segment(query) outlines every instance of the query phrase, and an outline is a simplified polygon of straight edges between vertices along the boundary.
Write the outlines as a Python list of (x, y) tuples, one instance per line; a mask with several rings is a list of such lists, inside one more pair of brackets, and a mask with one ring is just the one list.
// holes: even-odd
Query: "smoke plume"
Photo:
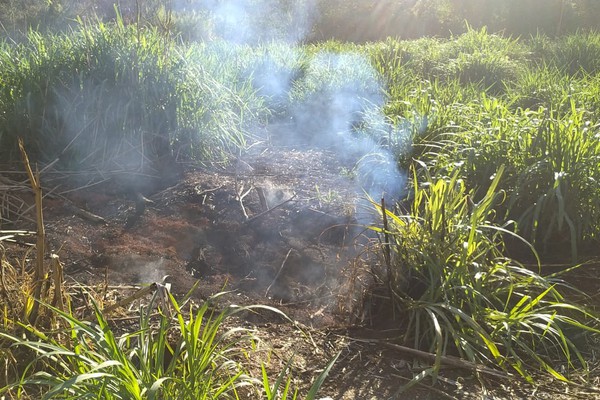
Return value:
[(243, 72), (243, 76), (250, 78), (255, 89), (265, 100), (273, 112), (272, 135), (285, 144), (306, 145), (334, 150), (341, 160), (355, 162), (355, 180), (359, 187), (375, 199), (385, 196), (397, 199), (403, 190), (405, 179), (388, 147), (390, 137), (402, 141), (406, 134), (387, 122), (382, 110), (385, 100), (383, 82), (366, 55), (358, 51), (321, 51), (316, 54), (307, 54), (306, 47), (300, 46), (319, 16), (315, 0), (286, 1), (278, 0), (236, 0), (230, 1), (208, 0), (201, 3), (211, 15), (215, 31), (233, 46), (251, 46), (255, 48), (256, 59)]

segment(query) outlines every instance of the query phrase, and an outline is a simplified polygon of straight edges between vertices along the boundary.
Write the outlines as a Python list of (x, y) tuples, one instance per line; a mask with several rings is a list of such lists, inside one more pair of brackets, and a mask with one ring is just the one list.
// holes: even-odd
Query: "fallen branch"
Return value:
[(196, 193), (198, 196), (202, 196), (209, 193), (214, 192), (224, 187), (225, 185), (223, 184), (216, 187), (203, 190), (201, 190), (200, 185), (195, 186), (194, 189)]
[[(441, 364), (455, 367), (485, 374), (505, 379), (514, 379), (514, 376), (508, 373), (490, 368), (476, 363), (452, 356), (440, 356)], [(391, 349), (419, 358), (423, 359), (429, 362), (434, 363), (436, 360), (437, 355), (435, 354), (396, 344), (380, 340), (366, 339), (348, 338), (353, 341), (359, 342), (382, 345)]]
[(248, 220), (248, 216), (243, 203), (243, 199), (250, 193), (253, 188), (253, 186), (249, 186), (251, 187), (245, 192), (244, 191), (244, 185), (242, 185), (237, 194), (240, 205), (245, 218)]
[(84, 219), (94, 223), (98, 223), (107, 224), (107, 222), (104, 218), (86, 210), (77, 206), (69, 200), (65, 199), (65, 204), (69, 210), (78, 216)]
[(247, 219), (244, 223), (249, 223), (269, 213), (291, 201), (295, 199), (297, 195), (295, 193), (292, 197), (282, 202), (267, 210), (256, 215), (251, 218)]
[(4, 241), (13, 243), (21, 245), (31, 246), (35, 246), (35, 244), (25, 242), (25, 241), (21, 240), (21, 237), (28, 236), (37, 234), (36, 232), (20, 230), (0, 230), (0, 242)]
[(123, 307), (144, 296), (152, 292), (156, 289), (157, 285), (155, 282), (150, 285), (142, 288), (138, 290), (133, 294), (103, 309), (103, 313), (108, 313), (116, 309)]
[[(455, 367), (485, 374), (507, 380), (514, 379), (519, 379), (519, 377), (505, 372), (486, 367), (482, 365), (452, 356), (441, 356), (441, 364)], [(430, 353), (380, 340), (369, 340), (350, 338), (353, 341), (379, 344), (392, 349), (421, 358), (433, 363), (436, 358), (435, 354)], [(600, 394), (600, 388), (578, 383), (571, 381), (561, 383), (575, 387), (582, 390), (586, 390), (590, 392), (585, 394), (571, 393), (569, 396), (581, 398), (591, 398), (592, 394)], [(544, 390), (560, 394), (564, 394), (564, 392), (545, 386)]]
[(155, 282), (148, 286), (142, 288), (138, 290), (133, 294), (103, 309), (103, 313), (106, 314), (119, 308), (124, 307), (128, 305), (134, 301), (141, 298), (150, 293), (154, 291), (158, 291), (161, 302), (166, 312), (168, 313), (168, 302), (167, 304), (168, 297), (166, 293), (170, 290), (170, 284), (164, 282), (168, 281), (169, 276), (168, 275), (163, 278), (162, 284)]

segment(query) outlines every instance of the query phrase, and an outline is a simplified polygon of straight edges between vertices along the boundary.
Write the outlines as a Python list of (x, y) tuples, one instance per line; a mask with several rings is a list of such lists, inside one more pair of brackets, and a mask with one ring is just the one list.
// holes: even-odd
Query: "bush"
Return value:
[(385, 237), (383, 253), (389, 245), (389, 251), (384, 263), (386, 269), (380, 271), (379, 278), (389, 290), (390, 306), (389, 313), (403, 316), (404, 341), (414, 347), (435, 353), (438, 358), (430, 374), (436, 375), (442, 354), (455, 352), (463, 358), (476, 362), (513, 370), (529, 381), (533, 381), (532, 372), (540, 369), (561, 380), (566, 380), (558, 365), (564, 366), (566, 371), (586, 365), (580, 350), (574, 343), (575, 332), (598, 332), (595, 326), (600, 322), (585, 309), (565, 300), (560, 289), (561, 282), (552, 277), (543, 277), (503, 256), (503, 235), (510, 233), (504, 227), (494, 224), (495, 214), (494, 209), (504, 196), (498, 189), (504, 171), (500, 167), (485, 194), (475, 203), (475, 190), (467, 190), (465, 182), (460, 179), (460, 171), (455, 171), (447, 177), (418, 179), (415, 170), (407, 214), (398, 214), (376, 207), (384, 214), (384, 229), (373, 228)]

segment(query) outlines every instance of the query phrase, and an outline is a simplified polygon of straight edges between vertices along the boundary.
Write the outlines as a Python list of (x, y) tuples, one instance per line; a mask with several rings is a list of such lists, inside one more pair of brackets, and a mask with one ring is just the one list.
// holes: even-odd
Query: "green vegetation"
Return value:
[[(320, 41), (332, 39), (357, 42), (378, 41), (390, 37), (412, 39), (428, 36), (446, 37), (466, 32), (465, 22), (476, 29), (486, 26), (493, 32), (501, 32), (507, 35), (526, 37), (540, 33), (550, 36), (558, 36), (596, 28), (600, 19), (600, 6), (596, 0), (300, 0), (293, 2), (286, 0), (247, 0), (238, 4), (247, 10), (260, 10), (266, 7), (268, 15), (275, 5), (289, 9), (300, 4), (306, 4), (317, 11), (303, 15), (313, 19), (307, 32), (309, 41)], [(105, 21), (112, 20), (116, 17), (113, 4), (118, 4), (120, 12), (127, 21), (153, 26), (179, 34), (183, 40), (192, 40), (225, 37), (231, 33), (230, 29), (215, 22), (223, 16), (216, 16), (211, 9), (218, 3), (199, 0), (148, 0), (144, 1), (128, 0), (56, 0), (43, 2), (30, 0), (1, 0), (0, 5), (0, 32), (15, 37), (20, 36), (31, 28), (46, 31), (62, 31), (76, 25), (76, 17), (80, 15), (97, 15)], [(271, 32), (289, 33), (289, 27), (298, 21), (287, 13), (283, 13), (263, 24), (264, 12), (249, 14), (245, 21), (253, 26), (268, 25), (272, 27)], [(269, 33), (262, 38), (268, 39)]]
[[(11, 161), (18, 154), (17, 137), (22, 137), (34, 160), (90, 171), (124, 169), (165, 173), (165, 167), (181, 157), (201, 162), (244, 151), (253, 138), (253, 129), (289, 119), (308, 128), (311, 143), (322, 137), (324, 145), (335, 145), (324, 131), (348, 129), (352, 138), (390, 152), (396, 164), (411, 177), (395, 213), (375, 205), (389, 226), (372, 228), (384, 237), (384, 259), (376, 281), (389, 291), (389, 312), (407, 322), (404, 340), (440, 356), (454, 352), (469, 360), (514, 371), (531, 381), (537, 369), (565, 381), (573, 370), (586, 369), (586, 358), (579, 344), (583, 334), (598, 333), (598, 318), (581, 293), (573, 302), (575, 288), (564, 284), (559, 274), (547, 275), (539, 259), (576, 263), (598, 256), (600, 237), (600, 34), (592, 32), (514, 39), (489, 33), (484, 27), (445, 39), (423, 38), (412, 41), (393, 39), (361, 45), (331, 41), (294, 48), (274, 41), (252, 46), (219, 41), (189, 42), (160, 25), (127, 24), (118, 16), (114, 22), (81, 22), (72, 32), (44, 34), (32, 31), (16, 44), (5, 40), (0, 47), (0, 156)], [(100, 312), (94, 325), (78, 320), (65, 311), (55, 310), (69, 324), (67, 344), (31, 327), (23, 326), (34, 339), (26, 340), (4, 331), (3, 338), (38, 355), (18, 383), (3, 390), (18, 391), (35, 385), (70, 399), (83, 393), (103, 393), (103, 398), (151, 398), (161, 391), (182, 398), (235, 397), (240, 385), (255, 384), (238, 362), (248, 332), (216, 335), (229, 311), (213, 315), (206, 303), (185, 317), (176, 301), (170, 299), (178, 325), (162, 314), (158, 331), (150, 328), (147, 310), (140, 311), (140, 329), (116, 339)], [(264, 370), (260, 381), (268, 399), (280, 388), (286, 397), (290, 386), (284, 369), (271, 386)], [(325, 110), (319, 104), (337, 104), (340, 98), (357, 100)], [(309, 125), (342, 117), (342, 125)], [(536, 259), (535, 268), (526, 268), (523, 259)], [(168, 342), (174, 329), (176, 343)], [(273, 76), (282, 85), (271, 85)]]
[[(271, 386), (268, 374), (263, 366), (261, 379), (253, 378), (246, 366), (252, 356), (256, 357), (258, 339), (252, 330), (240, 328), (230, 321), (237, 314), (259, 309), (286, 317), (277, 310), (266, 306), (227, 307), (220, 312), (215, 309), (220, 293), (198, 305), (187, 297), (178, 302), (166, 289), (159, 287), (148, 304), (139, 309), (136, 330), (119, 334), (106, 318), (92, 297), (94, 319), (77, 319), (71, 310), (66, 312), (48, 305), (43, 305), (47, 314), (52, 315), (54, 329), (50, 331), (32, 325), (19, 324), (22, 336), (10, 334), (5, 327), (0, 330), (5, 372), (15, 381), (0, 388), (0, 396), (21, 399), (45, 398), (75, 399), (92, 395), (96, 398), (109, 399), (225, 399), (254, 398), (276, 399), (281, 384), (288, 373), (289, 362)], [(337, 358), (337, 355), (315, 379), (305, 398), (313, 400)], [(297, 398), (300, 390), (291, 388), (291, 376), (288, 377), (279, 399)]]
[(408, 135), (412, 144), (409, 154), (398, 154), (398, 160), (414, 176), (403, 214), (384, 210), (389, 224), (387, 230), (376, 228), (390, 243), (380, 278), (389, 287), (392, 311), (408, 322), (405, 341), (440, 355), (455, 352), (468, 359), (512, 369), (529, 380), (533, 370), (545, 370), (560, 380), (566, 377), (551, 365), (562, 365), (565, 371), (586, 366), (581, 347), (575, 346), (574, 331), (598, 331), (598, 317), (586, 307), (592, 301), (585, 297), (575, 304), (568, 298), (574, 289), (558, 279), (558, 275), (545, 275), (543, 263), (531, 270), (507, 256), (511, 253), (525, 260), (551, 259), (575, 262), (597, 256), (600, 222), (598, 211), (598, 163), (600, 155), (597, 104), (599, 71), (587, 57), (576, 54), (594, 50), (598, 34), (580, 34), (552, 40), (540, 35), (529, 41), (515, 41), (486, 33), (480, 29), (448, 41), (423, 39), (413, 42), (388, 41), (370, 46), (376, 67), (388, 80), (387, 116), (398, 126), (397, 135)]
[[(563, 295), (566, 285), (554, 276), (545, 277), (504, 256), (503, 236), (511, 235), (504, 227), (494, 225), (495, 207), (502, 201), (503, 193), (497, 190), (505, 168), (500, 167), (486, 192), (477, 203), (473, 203), (473, 191), (466, 188), (466, 182), (459, 177), (459, 170), (454, 171), (449, 177), (435, 178), (429, 176), (421, 182), (414, 171), (412, 202), (406, 214), (398, 215), (386, 210), (387, 230), (376, 229), (388, 236), (393, 256), (388, 258), (389, 269), (382, 279), (388, 283), (393, 310), (407, 325), (403, 340), (417, 348), (428, 349), (440, 357), (447, 352), (457, 351), (461, 357), (477, 363), (494, 364), (506, 369), (512, 369), (532, 383), (532, 371), (542, 369), (561, 381), (568, 379), (551, 364), (558, 362), (569, 372), (586, 366), (586, 361), (568, 333), (573, 330), (600, 333), (594, 326), (598, 321), (587, 308), (568, 302)], [(438, 363), (429, 373), (437, 375)]]
[(244, 56), (241, 49), (228, 50), (225, 45), (196, 45), (185, 48), (176, 48), (173, 42), (155, 30), (137, 29), (132, 25), (126, 26), (120, 21), (109, 26), (102, 23), (83, 25), (81, 29), (69, 35), (42, 35), (32, 32), (25, 43), (13, 46), (4, 43), (0, 63), (0, 80), (2, 84), (0, 141), (3, 155), (9, 157), (16, 152), (16, 134), (23, 138), (30, 152), (39, 160), (51, 161), (56, 158), (73, 168), (87, 168), (94, 166), (111, 169), (124, 164), (126, 168), (143, 170), (146, 159), (162, 162), (178, 155), (201, 157), (218, 148), (224, 151), (243, 146), (249, 124), (267, 113), (247, 79), (242, 79), (235, 58)]
[(552, 37), (584, 30), (598, 28), (597, 20), (600, 13), (600, 5), (593, 0), (376, 0), (329, 0), (319, 2), (322, 18), (317, 24), (315, 35), (319, 39), (331, 39), (350, 40), (363, 42), (382, 40), (389, 36), (411, 39), (427, 36), (447, 37), (452, 34), (456, 35), (466, 32), (465, 21), (472, 27), (477, 29), (487, 27), (494, 32), (502, 32), (507, 35), (527, 37), (541, 32)]

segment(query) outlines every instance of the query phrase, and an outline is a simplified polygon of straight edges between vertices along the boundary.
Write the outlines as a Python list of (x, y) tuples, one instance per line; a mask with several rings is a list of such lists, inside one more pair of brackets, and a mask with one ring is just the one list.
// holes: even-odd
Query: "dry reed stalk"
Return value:
[(287, 253), (275, 277), (272, 282), (267, 288), (265, 292), (265, 297), (267, 297), (269, 292), (273, 286), (277, 281), (282, 272), (291, 253), (293, 249), (294, 248), (290, 248)]
[[(466, 360), (450, 355), (444, 356), (440, 356), (442, 364), (453, 367), (481, 373), (504, 379), (519, 379), (519, 377), (508, 373), (504, 371), (494, 369), (478, 363)], [(405, 354), (410, 355), (434, 363), (438, 355), (424, 351), (388, 342), (384, 340), (370, 339), (348, 338), (351, 340), (357, 342), (382, 345), (390, 349), (396, 350)]]
[(64, 279), (63, 266), (59, 259), (59, 256), (56, 254), (52, 254), (51, 257), (52, 261), (52, 265), (54, 285), (54, 293), (52, 302), (52, 306), (64, 312), (65, 310), (63, 295), (65, 293), (63, 286)]
[(394, 291), (393, 293), (393, 278), (391, 262), (391, 247), (390, 242), (388, 221), (385, 200), (382, 196), (381, 202), (381, 206), (383, 219), (384, 237), (384, 242), (383, 246), (385, 262), (387, 271), (387, 277), (389, 288), (390, 296), (393, 300)]
[(138, 289), (135, 293), (109, 306), (105, 307), (102, 311), (106, 315), (110, 312), (122, 307), (124, 307), (141, 298), (155, 291), (157, 291), (165, 312), (169, 315), (168, 304), (168, 293), (170, 290), (170, 284), (166, 282), (171, 278), (167, 274), (162, 280), (162, 282), (155, 282), (145, 287)]
[[(9, 270), (9, 266), (7, 264), (4, 259), (4, 253), (0, 257), (0, 294), (4, 301), (4, 307), (2, 317), (3, 315), (3, 320), (1, 326), (7, 326), (8, 315), (15, 316), (13, 305), (9, 292), (7, 284), (5, 278), (5, 274), (6, 270)], [(16, 272), (12, 271), (13, 275)], [(10, 308), (10, 313), (8, 312)]]
[(19, 138), (19, 147), (24, 165), (35, 197), (37, 228), (36, 257), (36, 265), (33, 282), (33, 298), (34, 300), (31, 311), (27, 316), (27, 308), (25, 311), (24, 319), (34, 325), (38, 316), (40, 300), (43, 284), (45, 277), (44, 257), (45, 251), (45, 232), (43, 219), (42, 200), (42, 190), (40, 182), (39, 171), (34, 175), (26, 152), (21, 138)]
[(0, 175), (0, 228), (3, 222), (14, 223), (22, 219), (28, 220), (28, 218), (24, 215), (27, 211), (25, 202), (17, 195), (12, 193), (27, 191), (28, 187), (24, 186), (20, 183), (4, 177)]

